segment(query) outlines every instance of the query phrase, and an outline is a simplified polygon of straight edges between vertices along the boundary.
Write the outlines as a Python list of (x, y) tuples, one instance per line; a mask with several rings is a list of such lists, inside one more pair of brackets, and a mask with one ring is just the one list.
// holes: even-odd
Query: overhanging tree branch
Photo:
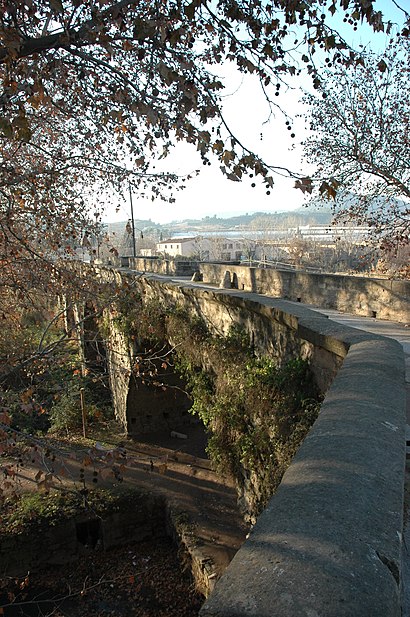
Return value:
[[(11, 60), (24, 58), (49, 51), (63, 48), (69, 44), (79, 47), (95, 44), (92, 34), (97, 24), (93, 18), (76, 27), (72, 27), (57, 33), (47, 35), (34, 38), (21, 38), (17, 46), (14, 40), (12, 48), (8, 48), (4, 46), (0, 46), (0, 63)], [(100, 12), (99, 19), (107, 19), (119, 14), (122, 9), (138, 4), (135, 0), (122, 0)]]

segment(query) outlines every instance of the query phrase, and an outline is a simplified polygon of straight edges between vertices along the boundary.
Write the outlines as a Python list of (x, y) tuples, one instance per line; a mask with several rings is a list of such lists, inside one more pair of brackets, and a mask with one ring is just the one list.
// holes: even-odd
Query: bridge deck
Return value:
[[(408, 430), (406, 436), (410, 434), (410, 324), (405, 324), (373, 318), (363, 317), (351, 314), (343, 313), (337, 310), (325, 309), (315, 306), (294, 302), (286, 301), (287, 305), (293, 304), (296, 315), (301, 307), (305, 307), (327, 316), (332, 320), (343, 325), (390, 338), (399, 342), (402, 346), (405, 354), (406, 374), (406, 384), (407, 400), (406, 405)], [(403, 592), (403, 616), (410, 616), (410, 459), (405, 476), (404, 529), (402, 578)], [(186, 286), (212, 290), (227, 294), (243, 296), (263, 304), (269, 305), (272, 301), (280, 299), (249, 292), (226, 289), (219, 289), (217, 285), (190, 281), (189, 277), (174, 277), (149, 274), (143, 274), (148, 278), (162, 279)]]
[[(337, 323), (397, 340), (402, 346), (405, 354), (406, 376), (406, 390), (407, 394), (406, 409), (407, 415), (406, 440), (409, 436), (409, 445), (408, 450), (410, 455), (410, 323), (406, 324), (373, 318), (363, 317), (330, 309), (288, 301), (296, 307), (304, 306), (327, 316)], [(403, 617), (410, 617), (410, 458), (407, 463), (405, 481), (403, 562)], [(218, 290), (218, 286), (200, 282), (194, 283), (187, 277), (159, 277), (155, 274), (155, 277), (161, 278), (206, 289)], [(244, 294), (248, 297), (253, 297), (262, 303), (266, 302), (269, 296), (248, 292), (223, 289), (224, 293)]]

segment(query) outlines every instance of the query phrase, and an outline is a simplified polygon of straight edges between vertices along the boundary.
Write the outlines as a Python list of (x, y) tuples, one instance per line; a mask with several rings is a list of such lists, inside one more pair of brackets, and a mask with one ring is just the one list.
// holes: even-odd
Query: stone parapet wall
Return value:
[[(173, 276), (191, 276), (197, 269), (205, 283), (220, 285), (227, 270), (231, 273), (231, 279), (235, 278), (234, 286), (240, 290), (260, 293), (325, 308), (330, 308), (363, 316), (372, 317), (406, 323), (410, 323), (410, 280), (393, 280), (381, 278), (316, 273), (268, 268), (256, 268), (243, 265), (218, 264), (189, 261), (168, 260), (154, 258), (130, 257), (126, 258), (130, 268), (138, 271)], [(115, 268), (120, 266), (119, 258), (111, 263)]]
[(183, 284), (149, 277), (140, 280), (146, 299), (163, 303), (164, 307), (175, 306), (183, 307), (194, 316), (202, 318), (212, 334), (227, 336), (232, 326), (238, 326), (249, 335), (250, 344), (257, 355), (274, 357), (280, 365), (295, 357), (308, 358), (319, 388), (323, 394), (328, 390), (352, 343), (379, 337), (337, 324), (326, 317), (303, 306), (299, 306), (282, 299), (262, 298), (255, 294), (228, 292), (224, 290), (203, 290), (187, 283)]
[(198, 268), (198, 261), (192, 260), (165, 259), (161, 258), (136, 257), (128, 257), (128, 262), (129, 268), (141, 272), (147, 272), (173, 276), (191, 276)]
[(236, 275), (238, 290), (257, 292), (317, 306), (325, 308), (329, 308), (364, 316), (374, 317), (406, 323), (410, 322), (410, 281), (369, 278), (365, 277), (312, 273), (307, 272), (257, 268), (246, 266), (231, 266), (215, 264), (200, 263), (199, 269), (204, 282), (219, 285), (223, 279), (224, 275), (227, 270), (231, 273), (231, 278)]

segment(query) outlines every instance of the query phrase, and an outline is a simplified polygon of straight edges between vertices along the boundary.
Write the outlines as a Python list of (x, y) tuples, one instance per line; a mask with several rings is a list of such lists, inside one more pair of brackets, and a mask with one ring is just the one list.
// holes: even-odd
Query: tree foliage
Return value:
[[(317, 0), (308, 4), (303, 0), (275, 0), (271, 2), (180, 0), (142, 3), (129, 0), (32, 0), (28, 2), (4, 2), (0, 10), (0, 122), (1, 176), (0, 185), (2, 250), (9, 268), (13, 259), (24, 265), (24, 259), (43, 259), (47, 251), (59, 251), (69, 248), (87, 226), (86, 205), (93, 202), (109, 184), (120, 192), (127, 177), (139, 191), (170, 198), (170, 186), (178, 180), (172, 175), (157, 174), (152, 167), (153, 158), (165, 156), (175, 141), (182, 140), (195, 144), (206, 165), (212, 153), (218, 158), (223, 173), (232, 180), (240, 180), (245, 173), (258, 174), (268, 188), (273, 184), (271, 168), (239, 142), (231, 132), (220, 110), (224, 83), (216, 74), (218, 65), (231, 61), (241, 72), (257, 75), (273, 110), (280, 90), (288, 77), (300, 72), (298, 58), (309, 59), (317, 47), (337, 53), (344, 66), (354, 61), (355, 55), (332, 27), (332, 18), (339, 4), (354, 28), (363, 19), (376, 30), (388, 29), (372, 0)], [(314, 63), (309, 61), (306, 68), (317, 86), (319, 82)]]
[(327, 71), (323, 76), (318, 96), (310, 95), (306, 97), (310, 107), (310, 127), (314, 132), (305, 143), (305, 154), (308, 159), (318, 164), (317, 178), (320, 193), (326, 197), (335, 199), (334, 210), (339, 219), (353, 219), (371, 228), (373, 237), (384, 250), (389, 252), (409, 243), (410, 223), (410, 67), (410, 43), (408, 38), (399, 38), (391, 41), (385, 53), (381, 55), (366, 53), (353, 65), (339, 70)]
[[(92, 163), (86, 167), (108, 172), (118, 153), (118, 146), (129, 149), (138, 181), (146, 180), (147, 154), (168, 149), (174, 139), (195, 143), (205, 159), (210, 152), (216, 153), (226, 171), (238, 179), (245, 170), (251, 169), (265, 177), (269, 170), (234, 139), (230, 144), (223, 140), (220, 92), (225, 85), (214, 73), (214, 67), (228, 61), (234, 62), (241, 72), (254, 73), (262, 80), (267, 98), (273, 98), (269, 85), (279, 90), (282, 82), (299, 71), (298, 59), (307, 48), (311, 57), (317, 47), (336, 51), (346, 65), (352, 62), (355, 55), (326, 21), (336, 11), (337, 1), (319, 0), (308, 4), (303, 0), (276, 0), (271, 3), (234, 1), (211, 3), (200, 0), (160, 1), (141, 4), (130, 0), (115, 1), (37, 0), (33, 2), (6, 3), (1, 16), (1, 37), (0, 58), (3, 70), (3, 105), (2, 130), (6, 138), (29, 143), (38, 135), (39, 126), (44, 127), (43, 133), (58, 134), (62, 141), (55, 150), (56, 157), (71, 155), (66, 164), (79, 168), (83, 159), (90, 159)], [(361, 1), (341, 0), (340, 5), (355, 28), (359, 19), (366, 19), (376, 31), (386, 28), (381, 13), (374, 10), (372, 0)], [(203, 129), (210, 119), (217, 119), (216, 136)], [(306, 69), (315, 77), (315, 67), (309, 64)]]
[[(290, 77), (299, 73), (303, 65), (318, 88), (320, 82), (313, 59), (314, 51), (321, 48), (336, 56), (342, 66), (349, 66), (357, 57), (332, 26), (333, 16), (339, 7), (354, 29), (362, 19), (378, 31), (391, 28), (371, 0), (278, 0), (268, 1), (222, 0), (212, 3), (202, 0), (158, 0), (144, 3), (127, 0), (54, 0), (4, 1), (0, 9), (0, 247), (2, 287), (23, 293), (40, 282), (46, 292), (59, 281), (49, 259), (70, 251), (99, 223), (100, 203), (107, 189), (120, 195), (129, 181), (139, 193), (172, 200), (172, 187), (183, 183), (174, 175), (155, 172), (154, 160), (165, 157), (174, 143), (181, 140), (195, 145), (206, 165), (215, 156), (224, 175), (237, 182), (246, 174), (258, 175), (267, 190), (273, 185), (272, 171), (289, 172), (267, 164), (233, 135), (222, 113), (223, 79), (218, 76), (218, 67), (226, 63), (234, 65), (240, 72), (257, 76), (273, 113), (277, 107), (279, 93)], [(88, 217), (93, 206), (97, 217)], [(39, 266), (30, 267), (34, 259)]]

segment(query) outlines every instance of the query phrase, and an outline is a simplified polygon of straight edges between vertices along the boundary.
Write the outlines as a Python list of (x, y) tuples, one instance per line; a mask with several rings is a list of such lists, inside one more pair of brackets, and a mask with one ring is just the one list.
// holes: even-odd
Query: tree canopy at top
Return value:
[[(270, 184), (267, 167), (232, 136), (222, 116), (219, 95), (224, 85), (214, 74), (214, 67), (228, 61), (234, 62), (241, 72), (255, 73), (262, 82), (270, 104), (275, 106), (277, 91), (288, 76), (299, 72), (299, 57), (311, 59), (306, 68), (315, 81), (314, 49), (321, 47), (336, 52), (339, 63), (350, 64), (356, 57), (332, 26), (332, 16), (339, 4), (354, 29), (364, 19), (376, 30), (390, 29), (372, 0), (317, 0), (311, 3), (304, 0), (245, 1), (161, 0), (146, 2), (102, 0), (32, 0), (17, 2), (5, 2), (0, 10), (0, 56), (3, 83), (1, 129), (6, 138), (30, 143), (45, 123), (45, 131), (58, 132), (58, 127), (47, 124), (44, 114), (55, 118), (72, 144), (64, 143), (58, 154), (64, 156), (91, 157), (97, 152), (96, 166), (106, 171), (115, 154), (111, 148), (129, 148), (136, 177), (145, 178), (147, 152), (159, 151), (163, 154), (175, 139), (195, 143), (204, 158), (211, 152), (217, 154), (224, 170), (231, 179), (239, 180), (244, 172), (252, 170)], [(212, 135), (206, 126), (210, 120), (215, 120), (216, 133)]]
[[(303, 69), (311, 75), (315, 88), (321, 84), (314, 62), (314, 50), (324, 49), (341, 67), (354, 63), (357, 57), (332, 25), (337, 9), (341, 9), (353, 30), (364, 20), (377, 32), (391, 28), (371, 0), (223, 0), (209, 2), (205, 0), (23, 0), (3, 1), (0, 7), (0, 255), (3, 266), (2, 285), (18, 289), (33, 283), (47, 268), (47, 257), (69, 248), (90, 224), (86, 205), (92, 202), (98, 211), (98, 195), (109, 186), (120, 192), (126, 178), (142, 193), (168, 198), (179, 179), (172, 175), (154, 173), (151, 161), (165, 156), (174, 142), (181, 140), (194, 144), (207, 165), (211, 154), (218, 158), (221, 171), (231, 180), (238, 181), (246, 174), (257, 175), (268, 190), (273, 184), (272, 172), (282, 169), (268, 166), (231, 132), (220, 108), (224, 83), (217, 75), (218, 66), (231, 61), (240, 71), (258, 76), (269, 106), (276, 108), (281, 87)], [(40, 270), (29, 266), (33, 258), (45, 265)], [(404, 27), (403, 36), (409, 36), (409, 29)]]

